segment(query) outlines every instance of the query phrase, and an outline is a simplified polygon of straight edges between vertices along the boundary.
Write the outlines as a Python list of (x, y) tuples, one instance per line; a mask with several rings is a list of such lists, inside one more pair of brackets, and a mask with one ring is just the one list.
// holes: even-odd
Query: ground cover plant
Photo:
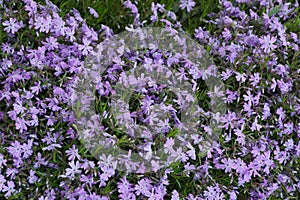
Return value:
[[(38, 1), (28, 0), (0, 0), (0, 199), (7, 199), (190, 199), (300, 199), (300, 123), (299, 119), (300, 109), (300, 67), (299, 56), (300, 18), (298, 1), (236, 0), (232, 1), (198, 0), (165, 0), (158, 2), (151, 1), (93, 0)], [(181, 98), (171, 93), (164, 86), (135, 81), (139, 91), (130, 99), (129, 118), (136, 124), (150, 124), (156, 113), (147, 112), (156, 104), (162, 106), (159, 110), (171, 112), (169, 121), (157, 121), (157, 134), (150, 132), (147, 136), (147, 150), (153, 152), (159, 147), (178, 158), (168, 166), (155, 162), (146, 173), (141, 167), (139, 173), (131, 172), (140, 167), (141, 163), (132, 162), (129, 157), (122, 158), (123, 164), (127, 164), (125, 171), (117, 169), (120, 161), (113, 155), (96, 157), (81, 141), (76, 121), (74, 88), (80, 75), (85, 74), (86, 60), (98, 47), (99, 43), (119, 33), (141, 27), (159, 27), (186, 34), (203, 47), (214, 63), (205, 70), (199, 70), (187, 61), (167, 51), (146, 49), (140, 52), (127, 52), (112, 63), (97, 83), (95, 94), (97, 98), (96, 109), (98, 114), (104, 116), (109, 110), (110, 103), (107, 99), (115, 92), (114, 83), (124, 72), (137, 64), (146, 66), (153, 71), (159, 70), (150, 66), (172, 67), (177, 70), (177, 79), (190, 79), (194, 84), (195, 96), (190, 98), (199, 102), (201, 116), (197, 122), (199, 128), (196, 133), (190, 134), (191, 142), (182, 142), (188, 149), (181, 152), (174, 143), (180, 123), (177, 114), (188, 98)], [(133, 140), (130, 132), (118, 131), (108, 116), (103, 125), (89, 124), (92, 129), (102, 128), (107, 131), (106, 141), (128, 150), (139, 146), (138, 140)], [(226, 106), (226, 113), (213, 115), (208, 106), (214, 95), (218, 96)], [(224, 92), (217, 89), (211, 92), (204, 82), (211, 76), (216, 76), (225, 84)], [(216, 138), (212, 137), (213, 128), (208, 121), (209, 116), (220, 123), (221, 134)], [(210, 148), (205, 152), (203, 142), (209, 139)]]

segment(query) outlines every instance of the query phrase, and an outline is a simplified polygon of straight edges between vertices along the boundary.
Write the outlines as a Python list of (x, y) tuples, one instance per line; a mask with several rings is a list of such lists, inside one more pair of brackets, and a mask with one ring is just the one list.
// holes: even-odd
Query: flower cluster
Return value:
[[(86, 73), (85, 60), (98, 49), (100, 41), (113, 38), (115, 30), (104, 24), (97, 28), (90, 27), (77, 9), (64, 12), (49, 0), (43, 5), (33, 0), (0, 1), (0, 143), (0, 197), (20, 199), (154, 199), (190, 200), (195, 199), (299, 199), (300, 183), (300, 135), (299, 46), (300, 42), (298, 2), (244, 0), (220, 1), (219, 10), (208, 15), (192, 34), (198, 45), (202, 45), (215, 63), (202, 70), (198, 69), (181, 54), (174, 54), (164, 49), (145, 49), (141, 51), (123, 51), (107, 67), (104, 74), (95, 74), (97, 115), (91, 116), (86, 126), (94, 132), (101, 131), (107, 135), (98, 143), (103, 146), (116, 146), (129, 151), (127, 156), (118, 157), (114, 155), (93, 155), (81, 142), (75, 110), (87, 111), (89, 99), (83, 99), (87, 103), (73, 107), (77, 98), (74, 89), (78, 84), (78, 78)], [(144, 14), (138, 2), (126, 0), (122, 9), (128, 9), (134, 18), (133, 23), (125, 25), (128, 32), (148, 25), (165, 27), (171, 34), (183, 32), (180, 16), (193, 15), (201, 5), (191, 0), (178, 1), (173, 10), (169, 10), (168, 6), (153, 2), (147, 10), (151, 13), (144, 21)], [(174, 69), (174, 80), (189, 82), (195, 94), (185, 93), (173, 94), (165, 84), (158, 83), (149, 75), (157, 72), (168, 75), (170, 68)], [(180, 118), (181, 109), (186, 109), (190, 102), (198, 102), (197, 131), (184, 136), (178, 135), (178, 131), (185, 128)], [(151, 161), (151, 172), (146, 172), (146, 165), (131, 160), (130, 155), (137, 152), (147, 160), (155, 156), (156, 149), (161, 149), (171, 162), (164, 166), (158, 159)], [(117, 81), (125, 87), (133, 86), (135, 90), (127, 106), (122, 99), (111, 103), (108, 98), (116, 93)], [(223, 92), (220, 87), (207, 88), (204, 82), (210, 77), (219, 77), (227, 89)], [(135, 137), (135, 127), (142, 124), (150, 124), (155, 129), (142, 132), (142, 141)], [(220, 98), (227, 109), (225, 113), (214, 113), (209, 105), (218, 106), (213, 98)], [(145, 72), (139, 77), (128, 76), (125, 72), (140, 65)], [(96, 8), (88, 7), (86, 12), (97, 20), (102, 17)], [(114, 105), (119, 107), (119, 115), (111, 116), (108, 109)], [(113, 117), (129, 126), (120, 129), (112, 122)], [(124, 165), (127, 172), (117, 170), (120, 164)], [(177, 148), (177, 138), (186, 148)], [(220, 123), (218, 127), (211, 123), (210, 118)], [(217, 137), (213, 134), (217, 129), (222, 131)]]

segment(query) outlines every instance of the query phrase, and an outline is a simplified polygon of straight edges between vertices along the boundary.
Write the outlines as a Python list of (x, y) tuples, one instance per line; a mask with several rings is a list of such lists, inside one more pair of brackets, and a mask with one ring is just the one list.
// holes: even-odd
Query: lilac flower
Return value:
[(37, 13), (37, 3), (34, 1), (26, 1), (25, 10), (28, 11), (28, 15), (31, 16), (32, 16)]
[(40, 30), (40, 32), (50, 33), (49, 32), (52, 25), (52, 21), (51, 16), (47, 15), (46, 18), (42, 17), (37, 17), (34, 24), (36, 30)]
[(67, 156), (68, 154), (68, 158), (71, 162), (72, 161), (76, 158), (79, 160), (81, 159), (80, 155), (78, 153), (78, 149), (74, 146), (76, 145), (72, 145), (72, 148), (66, 151)]
[(17, 32), (21, 27), (15, 18), (10, 18), (8, 22), (8, 20), (3, 22), (3, 24), (2, 22), (3, 26), (7, 27), (3, 29), (8, 33), (12, 33), (13, 34)]
[(263, 127), (262, 126), (258, 124), (257, 118), (256, 116), (254, 123), (253, 121), (251, 128), (250, 126), (251, 131), (258, 130), (256, 131), (261, 131), (259, 130)]
[(124, 2), (125, 7), (129, 8), (130, 10), (131, 8), (131, 12), (134, 14), (138, 13), (138, 10), (136, 6), (129, 0), (128, 0)]
[(172, 194), (171, 200), (180, 200), (179, 195), (179, 194), (175, 189), (174, 191), (173, 189)]
[(274, 43), (276, 42), (276, 38), (269, 35), (266, 36), (264, 36), (261, 40), (260, 38), (260, 42), (265, 53), (269, 53), (277, 47)]
[(246, 170), (248, 171), (242, 172), (244, 173), (240, 175), (238, 179), (238, 184), (239, 186), (243, 186), (243, 185), (251, 180), (251, 175), (250, 171)]
[(16, 114), (21, 114), (19, 113), (23, 114), (25, 112), (26, 108), (21, 105), (23, 104), (19, 101), (17, 101), (17, 102), (13, 104), (14, 108), (14, 112), (15, 110)]
[(284, 124), (285, 130), (284, 128), (284, 133), (288, 135), (293, 133), (294, 129), (294, 124), (292, 122), (288, 122), (290, 123)]
[(195, 200), (199, 199), (198, 195), (194, 196), (193, 194), (187, 194), (189, 195), (185, 198), (188, 200)]
[(15, 187), (15, 185), (13, 181), (8, 181), (7, 184), (8, 185), (3, 187), (3, 192), (7, 192), (5, 194), (6, 197), (9, 197), (16, 192)]
[(93, 177), (90, 176), (88, 177), (82, 174), (80, 180), (82, 182), (89, 185), (91, 188), (93, 184), (95, 184)]
[(246, 77), (244, 73), (240, 74), (242, 73), (237, 72), (235, 73), (236, 75), (236, 79), (237, 81), (242, 83), (246, 81)]
[(88, 7), (90, 14), (94, 16), (96, 18), (100, 17), (99, 16), (98, 13), (93, 9), (94, 8)]
[(235, 112), (231, 112), (229, 110), (227, 115), (226, 113), (226, 116), (221, 120), (225, 123), (224, 126), (227, 130), (228, 129), (230, 125), (231, 128), (234, 128), (235, 124), (235, 121), (238, 119)]
[(6, 180), (4, 176), (2, 175), (0, 175), (0, 192), (4, 190), (3, 189), (5, 186)]
[(27, 179), (30, 184), (31, 184), (35, 183), (38, 179), (37, 175), (36, 177), (35, 175), (35, 171), (31, 170), (30, 171), (30, 175)]
[(217, 167), (220, 169), (224, 169), (225, 171), (225, 173), (230, 173), (232, 171), (234, 164), (234, 160), (230, 158), (228, 159), (224, 158), (221, 160), (222, 164), (218, 164)]
[[(53, 20), (52, 21), (53, 24), (55, 28), (53, 29), (53, 33), (54, 31), (56, 35), (60, 35), (65, 36), (66, 32), (66, 25), (65, 27), (66, 23), (58, 16), (55, 16)], [(47, 19), (47, 23), (50, 23), (50, 20), (49, 19), (51, 18)]]
[(16, 178), (16, 175), (20, 172), (15, 168), (8, 168), (6, 171), (6, 177), (10, 177), (12, 180)]
[(8, 43), (4, 43), (0, 46), (2, 46), (2, 52), (8, 54), (13, 54), (14, 52), (14, 48)]
[(250, 79), (251, 83), (253, 86), (257, 86), (260, 80), (260, 76), (259, 73), (254, 73), (254, 75), (251, 75), (249, 81)]
[(152, 181), (146, 178), (141, 179), (139, 182), (138, 180), (138, 184), (136, 184), (135, 188), (134, 188), (136, 192), (135, 191), (136, 195), (140, 195), (141, 194), (145, 196), (147, 192), (148, 193), (151, 190), (152, 186), (152, 184), (151, 186)]
[(115, 174), (115, 170), (112, 168), (106, 167), (108, 166), (104, 166), (100, 168), (102, 169), (101, 170), (104, 172), (102, 173), (100, 178), (105, 181), (108, 181), (110, 177), (111, 177)]
[(42, 42), (49, 51), (59, 48), (58, 47), (57, 39), (53, 37), (50, 37), (46, 39), (46, 42)]
[(40, 167), (42, 165), (46, 166), (48, 162), (46, 161), (45, 160), (45, 159), (41, 157), (41, 153), (38, 153), (35, 160), (36, 160), (36, 161), (33, 167), (35, 168), (35, 169)]
[(22, 150), (21, 145), (18, 141), (14, 141), (16, 142), (13, 142), (11, 146), (7, 148), (8, 152), (15, 158), (21, 157)]
[(124, 193), (126, 194), (133, 191), (132, 187), (132, 183), (131, 185), (126, 178), (127, 177), (124, 177), (120, 180), (122, 181), (117, 183), (118, 190), (120, 193)]
[[(120, 120), (132, 122), (127, 131), (118, 134), (128, 135), (134, 141), (135, 125), (157, 125), (155, 132), (163, 132), (161, 151), (165, 152), (168, 160), (178, 159), (173, 172), (167, 169), (167, 165), (156, 158), (156, 143), (153, 131), (146, 130), (141, 133), (144, 144), (135, 144), (140, 155), (146, 159), (155, 158), (151, 163), (151, 169), (156, 175), (144, 175), (148, 168), (147, 163), (138, 163), (130, 160), (132, 152), (121, 158), (110, 155), (100, 155), (98, 164), (84, 154), (79, 155), (79, 134), (74, 124), (76, 120), (68, 108), (75, 100), (73, 85), (77, 78), (85, 73), (85, 60), (99, 41), (112, 38), (114, 30), (102, 24), (100, 30), (89, 27), (76, 9), (64, 14), (50, 1), (46, 0), (45, 5), (41, 5), (32, 0), (18, 1), (18, 10), (11, 6), (12, 1), (1, 1), (5, 12), (0, 18), (4, 35), (1, 47), (4, 56), (0, 58), (1, 87), (0, 92), (0, 105), (4, 110), (0, 112), (0, 141), (3, 147), (0, 157), (0, 192), (8, 198), (20, 192), (25, 197), (22, 192), (27, 188), (33, 191), (42, 199), (54, 199), (62, 196), (68, 199), (107, 199), (112, 198), (127, 199), (162, 199), (166, 198), (177, 199), (186, 196), (178, 190), (177, 185), (185, 186), (185, 181), (174, 184), (172, 176), (178, 173), (189, 181), (196, 180), (197, 194), (191, 194), (193, 188), (184, 188), (188, 195), (185, 199), (225, 199), (223, 191), (228, 199), (235, 199), (242, 190), (247, 193), (250, 199), (267, 199), (272, 195), (279, 199), (294, 198), (300, 187), (297, 175), (297, 160), (300, 156), (300, 126), (297, 115), (300, 111), (300, 97), (296, 95), (299, 71), (295, 65), (300, 42), (297, 33), (292, 33), (287, 22), (296, 16), (298, 3), (285, 3), (281, 0), (274, 2), (263, 0), (254, 6), (246, 0), (238, 0), (234, 3), (229, 1), (220, 1), (220, 10), (206, 16), (203, 25), (194, 31), (194, 36), (213, 60), (217, 59), (221, 73), (219, 77), (217, 67), (209, 63), (208, 69), (199, 69), (184, 59), (182, 54), (151, 49), (144, 51), (119, 53), (111, 66), (107, 66), (107, 74), (102, 76), (97, 72), (94, 76), (98, 94), (105, 99), (115, 92), (114, 82), (119, 81), (128, 88), (134, 86), (143, 98), (136, 110), (125, 112)], [(215, 113), (199, 108), (199, 127), (209, 136), (214, 134), (215, 127), (207, 121), (211, 118), (222, 124), (221, 128), (220, 141), (206, 144), (206, 138), (198, 133), (183, 136), (169, 137), (169, 132), (184, 129), (177, 107), (185, 108), (187, 103), (196, 100), (192, 94), (181, 94), (171, 100), (165, 90), (169, 89), (144, 73), (143, 77), (127, 77), (126, 70), (133, 63), (143, 65), (148, 73), (154, 71), (164, 73), (165, 68), (176, 68), (175, 78), (193, 83), (193, 92), (198, 93), (200, 79), (206, 82), (215, 77), (223, 80), (227, 89), (224, 95), (218, 87), (207, 93), (209, 97), (221, 97), (226, 104), (230, 104), (230, 111), (225, 114)], [(141, 7), (152, 11), (149, 21), (164, 25), (173, 33), (181, 31), (182, 26), (178, 20), (177, 11), (167, 10), (168, 6), (153, 2), (151, 8)], [(105, 123), (110, 122), (109, 113), (106, 109), (101, 117), (108, 119), (103, 125), (92, 119), (85, 124), (93, 131), (107, 130), (100, 142), (102, 146), (118, 144), (112, 138), (115, 132)], [(139, 20), (140, 2), (127, 0), (124, 4), (134, 14), (134, 25), (124, 24), (130, 30), (145, 26)], [(198, 16), (190, 16), (192, 10), (199, 6), (194, 1), (181, 0), (178, 8), (187, 10), (187, 18)], [(138, 175), (129, 173), (120, 178), (116, 170), (120, 165), (124, 165), (128, 171), (137, 171)], [(159, 110), (172, 117), (160, 119), (159, 113), (151, 109), (162, 100)], [(110, 190), (106, 197), (98, 196), (105, 185)], [(89, 7), (87, 12), (94, 17), (99, 16), (93, 8)], [(45, 186), (46, 190), (35, 190), (38, 181)], [(174, 137), (178, 137), (185, 148), (179, 148)], [(217, 178), (212, 173), (212, 169), (219, 169)], [(57, 154), (67, 156), (63, 161), (57, 158)], [(221, 180), (225, 177), (230, 183), (225, 185)], [(44, 177), (53, 176), (46, 182), (40, 175)], [(59, 180), (54, 185), (58, 187), (53, 188), (52, 180)], [(38, 36), (38, 40), (30, 40), (34, 35)], [(58, 173), (48, 174), (52, 170), (58, 170)], [(245, 184), (257, 186), (251, 189)], [(193, 141), (186, 141), (189, 136)], [(44, 166), (50, 170), (43, 171)], [(108, 102), (105, 109), (111, 106)], [(56, 162), (71, 162), (66, 164)], [(54, 177), (64, 172), (62, 176)], [(115, 181), (118, 185), (113, 188)], [(194, 161), (199, 158), (201, 162)], [(272, 178), (274, 171), (276, 176)]]
[(280, 121), (284, 119), (286, 116), (285, 112), (282, 107), (281, 107), (277, 109), (276, 114), (279, 115), (279, 119)]
[(66, 171), (66, 175), (64, 176), (69, 177), (72, 179), (74, 179), (75, 175), (77, 174), (81, 174), (81, 170), (80, 169), (81, 167), (79, 162), (77, 160), (76, 163), (74, 161), (70, 161), (72, 162), (69, 162), (69, 166), (72, 168), (67, 168)]
[(226, 40), (230, 40), (232, 36), (230, 32), (226, 27), (222, 33), (222, 35), (225, 39)]
[(228, 193), (229, 195), (229, 199), (232, 200), (237, 200), (237, 195), (235, 194), (239, 192), (233, 191), (232, 191)]
[(196, 160), (196, 152), (194, 147), (189, 143), (188, 142), (187, 147), (190, 149), (186, 152), (187, 154), (192, 160)]
[(228, 89), (227, 88), (226, 93), (228, 96), (226, 98), (225, 102), (228, 103), (228, 104), (233, 102), (233, 100), (236, 100), (238, 95), (238, 93), (237, 92), (233, 92)]
[(119, 195), (119, 198), (122, 200), (130, 200), (128, 199), (132, 200), (135, 200), (136, 198), (135, 194), (131, 192), (127, 192), (129, 193), (123, 193)]
[(174, 151), (173, 146), (175, 143), (174, 144), (174, 139), (170, 138), (167, 138), (166, 143), (164, 145), (164, 152), (167, 153), (172, 153)]
[(243, 131), (239, 129), (235, 129), (234, 132), (237, 137), (237, 142), (242, 145), (245, 145), (245, 140), (246, 136), (241, 132)]
[(178, 6), (182, 9), (185, 9), (186, 7), (188, 13), (189, 12), (190, 12), (196, 4), (195, 3), (193, 0), (180, 0), (180, 5)]
[(75, 34), (75, 30), (71, 28), (67, 27), (66, 30), (66, 37), (72, 42), (74, 42), (76, 39)]
[(33, 143), (33, 139), (30, 140), (29, 139), (27, 145), (26, 143), (21, 146), (23, 155), (23, 159), (24, 157), (25, 159), (31, 156), (33, 152), (32, 147)]
[(83, 45), (79, 45), (78, 48), (81, 52), (82, 50), (82, 54), (84, 55), (88, 55), (88, 53), (92, 51), (93, 48), (90, 46), (89, 46), (91, 43), (91, 41), (86, 38), (83, 38)]
[(210, 98), (223, 97), (224, 95), (223, 91), (220, 91), (221, 87), (222, 86), (217, 87), (216, 85), (214, 88), (214, 91), (212, 92), (207, 92), (207, 93)]
[(224, 194), (223, 194), (219, 188), (219, 187), (208, 186), (206, 191), (204, 191), (204, 197), (208, 200), (223, 199), (225, 198)]
[(271, 115), (270, 110), (269, 104), (267, 103), (265, 103), (263, 109), (263, 113), (262, 120), (268, 119)]

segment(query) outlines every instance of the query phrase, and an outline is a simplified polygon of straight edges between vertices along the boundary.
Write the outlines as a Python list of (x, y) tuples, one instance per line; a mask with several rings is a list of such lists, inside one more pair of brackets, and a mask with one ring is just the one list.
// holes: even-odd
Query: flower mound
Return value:
[[(175, 112), (185, 99), (177, 98), (164, 99), (165, 87), (149, 82), (146, 89), (137, 94), (127, 117), (143, 123), (151, 123), (156, 117), (148, 112), (154, 102), (169, 102), (162, 106), (168, 106), (173, 120), (158, 121), (155, 132), (167, 137), (157, 141), (164, 151), (181, 158), (166, 166), (162, 166), (158, 163), (153, 164), (153, 171), (149, 173), (128, 173), (117, 170), (117, 163), (114, 155), (100, 155), (97, 160), (81, 143), (72, 108), (75, 99), (74, 90), (78, 76), (84, 74), (85, 60), (103, 39), (113, 37), (115, 31), (104, 24), (99, 28), (89, 26), (76, 9), (64, 12), (48, 0), (42, 5), (32, 0), (14, 1), (0, 1), (0, 39), (1, 43), (0, 60), (0, 193), (0, 198), (23, 199), (202, 199), (297, 199), (300, 195), (300, 179), (299, 175), (300, 155), (300, 125), (299, 56), (299, 6), (297, 2), (291, 3), (280, 1), (249, 1), (245, 0), (221, 1), (217, 12), (209, 14), (192, 34), (211, 56), (216, 66), (200, 72), (179, 59), (172, 62), (177, 70), (178, 79), (190, 78), (194, 83), (197, 99), (201, 108), (198, 133), (191, 135), (192, 142), (186, 144), (188, 151), (173, 148), (177, 125)], [(122, 6), (132, 14), (133, 24), (126, 24), (126, 29), (131, 30), (135, 27), (160, 26), (174, 32), (183, 30), (179, 16), (186, 18), (196, 12), (200, 5), (192, 0), (182, 0), (177, 2), (173, 11), (158, 3), (152, 3), (147, 10), (152, 13), (145, 19), (138, 3), (128, 0)], [(97, 86), (97, 95), (105, 97), (114, 92), (114, 78), (119, 78), (120, 72), (136, 61), (150, 68), (154, 64), (165, 67), (170, 61), (169, 52), (159, 51), (154, 52), (148, 49), (142, 54), (137, 55), (126, 53), (113, 63)], [(213, 142), (210, 150), (204, 153), (202, 141), (213, 132), (213, 126), (207, 122), (210, 117), (222, 123), (222, 131), (218, 139)], [(218, 71), (227, 91), (223, 94), (217, 87), (210, 91), (204, 85), (202, 80)], [(228, 108), (225, 114), (210, 115), (208, 103), (214, 96), (220, 96)], [(112, 128), (109, 133), (119, 138), (119, 146), (133, 144), (127, 134), (114, 132)], [(98, 112), (105, 116), (107, 102), (102, 99), (97, 105)], [(103, 16), (90, 6), (87, 10), (95, 20)], [(129, 158), (123, 157), (128, 169), (135, 167), (134, 163), (128, 163)], [(150, 132), (146, 136), (152, 140), (158, 135)], [(155, 149), (149, 142), (145, 149)], [(95, 128), (99, 128), (98, 124), (90, 124)], [(145, 97), (140, 99), (138, 95)]]

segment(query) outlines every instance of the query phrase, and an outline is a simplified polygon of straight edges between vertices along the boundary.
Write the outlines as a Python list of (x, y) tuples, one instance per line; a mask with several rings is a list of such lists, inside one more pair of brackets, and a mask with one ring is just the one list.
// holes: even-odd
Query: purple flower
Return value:
[(261, 131), (259, 130), (263, 127), (262, 126), (258, 124), (257, 118), (257, 116), (252, 124), (251, 128), (250, 126), (251, 131), (258, 130), (256, 131)]
[(15, 185), (13, 181), (8, 181), (7, 184), (7, 186), (4, 186), (2, 191), (7, 193), (4, 194), (6, 195), (4, 196), (9, 197), (16, 192), (15, 187)]
[(23, 155), (23, 159), (24, 157), (25, 159), (31, 156), (33, 152), (32, 147), (33, 143), (33, 139), (29, 139), (27, 145), (26, 143), (21, 146)]
[(112, 168), (110, 168), (106, 166), (102, 166), (101, 169), (103, 172), (100, 177), (102, 180), (107, 181), (108, 181), (110, 177), (111, 177), (115, 174), (115, 170)]
[(268, 35), (267, 36), (263, 36), (262, 40), (261, 38), (260, 41), (260, 42), (265, 53), (269, 53), (277, 47), (274, 43), (276, 42), (276, 38), (272, 36)]
[(228, 129), (230, 125), (230, 128), (234, 128), (237, 118), (238, 119), (235, 112), (228, 111), (228, 115), (227, 113), (224, 118), (223, 117), (222, 122), (226, 123), (224, 124), (224, 128)]
[(57, 49), (59, 44), (58, 45), (57, 39), (51, 36), (52, 37), (46, 38), (46, 42), (42, 42), (45, 46), (47, 49), (47, 50), (51, 51), (52, 50)]
[(30, 174), (27, 179), (30, 184), (31, 184), (35, 183), (38, 179), (37, 175), (36, 177), (35, 175), (35, 171), (31, 170), (30, 169)]
[(60, 36), (65, 36), (66, 32), (66, 28), (68, 27), (64, 26), (67, 24), (64, 22), (65, 21), (61, 19), (61, 16), (60, 18), (57, 14), (57, 17), (56, 15), (52, 21), (52, 22), (54, 26), (54, 28), (52, 30), (57, 36), (62, 35)]
[(17, 21), (16, 19), (12, 18), (10, 18), (8, 22), (8, 20), (3, 22), (3, 24), (2, 22), (3, 26), (5, 26), (4, 30), (8, 33), (12, 33), (13, 34), (17, 32), (21, 27)]
[(74, 161), (70, 161), (72, 162), (69, 162), (69, 166), (72, 168), (68, 168), (66, 169), (66, 173), (65, 177), (70, 177), (68, 178), (74, 179), (75, 175), (77, 174), (81, 174), (81, 170), (80, 169), (81, 167), (79, 162), (77, 160), (76, 163)]
[(40, 167), (42, 165), (46, 166), (48, 162), (44, 160), (46, 159), (41, 157), (41, 153), (38, 153), (35, 159), (35, 163), (33, 167), (35, 168), (35, 169)]
[(214, 186), (208, 186), (206, 191), (204, 191), (204, 195), (205, 199), (210, 200), (220, 199), (224, 199), (225, 197), (223, 193), (221, 191), (218, 186), (212, 187)]
[(142, 180), (138, 181), (138, 184), (136, 184), (134, 190), (135, 188), (136, 193), (135, 191), (136, 195), (140, 195), (141, 194), (145, 196), (147, 192), (148, 193), (151, 189), (152, 187), (151, 183), (153, 182), (150, 179), (144, 178)]
[(78, 149), (74, 146), (76, 145), (72, 145), (72, 148), (66, 151), (66, 153), (68, 156), (68, 160), (73, 161), (76, 157), (79, 161), (81, 159), (80, 155), (78, 153)]
[(173, 189), (172, 194), (171, 200), (180, 200), (179, 194), (175, 189), (174, 191)]
[(123, 194), (127, 194), (133, 191), (132, 184), (129, 183), (126, 177), (122, 177), (124, 178), (121, 178), (121, 182), (119, 182), (117, 183), (118, 191)]
[(229, 199), (232, 200), (237, 200), (237, 197), (236, 192), (238, 195), (238, 192), (234, 191), (232, 191), (228, 193), (229, 195)]
[(288, 135), (293, 133), (294, 129), (294, 125), (293, 122), (289, 122), (289, 123), (284, 124), (285, 130), (284, 128), (284, 133)]
[(22, 150), (21, 145), (19, 141), (16, 141), (12, 143), (10, 147), (7, 148), (8, 152), (15, 158), (20, 158), (21, 156)]
[(99, 16), (98, 13), (93, 9), (94, 8), (88, 7), (90, 14), (94, 16), (96, 18), (100, 17)]
[(40, 32), (50, 33), (49, 32), (52, 25), (52, 19), (50, 15), (47, 15), (46, 18), (42, 17), (37, 17), (35, 20), (35, 21), (34, 25), (36, 30), (40, 30)]
[(91, 41), (86, 38), (83, 38), (82, 43), (83, 41), (83, 45), (78, 45), (78, 49), (83, 52), (81, 53), (84, 55), (88, 55), (88, 53), (89, 53), (94, 49), (90, 46), (89, 46), (91, 43)]
[(6, 180), (4, 176), (0, 174), (0, 192), (4, 190), (3, 189), (5, 186)]
[(133, 14), (137, 14), (138, 12), (138, 8), (129, 0), (128, 0), (124, 2), (125, 7), (131, 9), (131, 11)]
[(260, 77), (259, 73), (254, 73), (254, 75), (251, 75), (249, 80), (251, 81), (251, 85), (253, 86), (257, 86), (260, 81), (261, 78)]
[(196, 4), (195, 3), (193, 0), (180, 0), (180, 5), (178, 6), (182, 9), (185, 9), (186, 7), (188, 13), (189, 12), (190, 12)]
[(13, 54), (14, 52), (14, 48), (8, 43), (3, 43), (2, 45), (2, 49), (3, 53), (9, 54)]

